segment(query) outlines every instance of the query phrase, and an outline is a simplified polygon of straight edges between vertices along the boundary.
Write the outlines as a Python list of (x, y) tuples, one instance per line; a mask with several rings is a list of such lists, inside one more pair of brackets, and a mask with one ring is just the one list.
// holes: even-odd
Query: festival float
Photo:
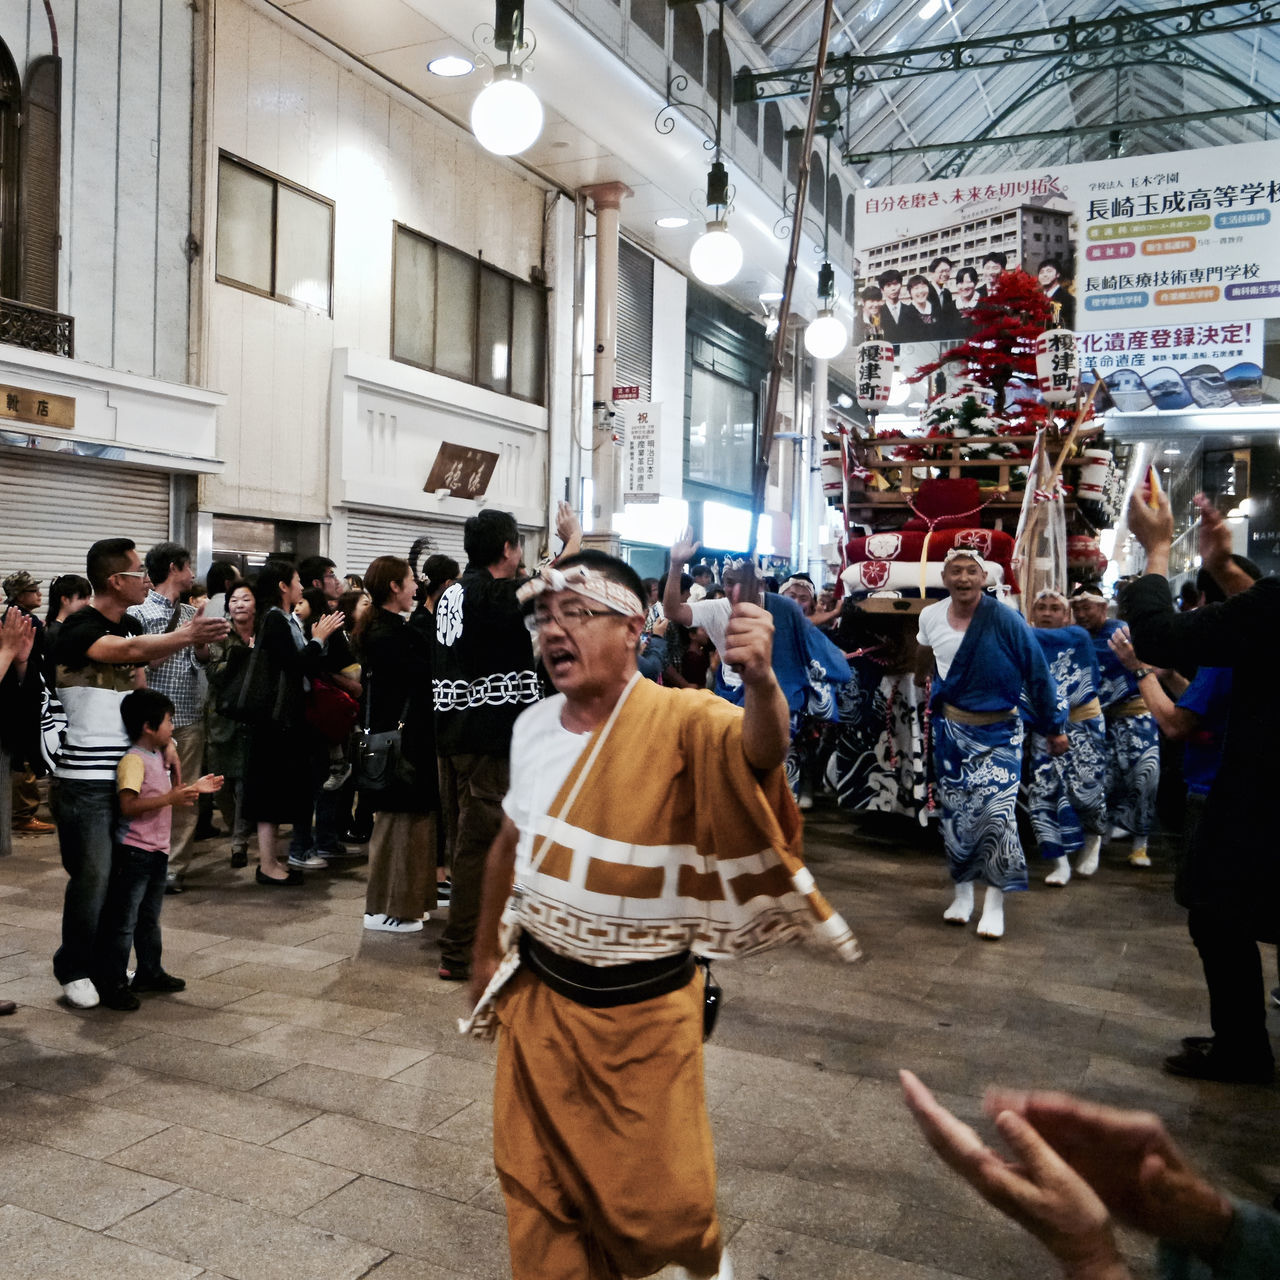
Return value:
[[(1054, 326), (1056, 309), (1028, 273), (1007, 270), (967, 315), (968, 336), (903, 376), (890, 343), (872, 340), (857, 348), (857, 398), (871, 425), (864, 431), (844, 424), (828, 438), (828, 495), (842, 506), (845, 530), (839, 576), (845, 598), (857, 607), (845, 610), (842, 638), (857, 677), (846, 693), (840, 740), (832, 765), (839, 802), (850, 810), (902, 813), (926, 822), (933, 809), (928, 791), (928, 692), (915, 686), (916, 617), (925, 606), (948, 595), (942, 584), (943, 559), (952, 547), (972, 547), (987, 565), (986, 589), (1025, 613), (1038, 592), (1048, 587), (1065, 592), (1074, 581), (1098, 582), (1107, 565), (1097, 535), (1114, 521), (1121, 482), (1109, 449), (1100, 442), (1103, 420), (1094, 412), (1098, 380), (1083, 392), (1073, 332)], [(896, 379), (929, 389), (918, 425), (878, 427)]]

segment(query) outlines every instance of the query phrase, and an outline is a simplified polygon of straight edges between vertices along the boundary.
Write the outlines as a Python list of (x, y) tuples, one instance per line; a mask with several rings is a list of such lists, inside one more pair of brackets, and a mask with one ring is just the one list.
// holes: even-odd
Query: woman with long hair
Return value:
[(368, 930), (400, 933), (421, 932), (423, 916), (436, 905), (435, 876), (439, 798), (432, 704), (430, 649), (420, 630), (408, 625), (404, 616), (413, 606), (417, 584), (407, 560), (384, 555), (373, 560), (364, 576), (364, 587), (371, 597), (371, 607), (356, 630), (355, 639), (362, 663), (369, 729), (376, 734), (403, 726), (396, 777), (370, 796), (375, 815), (371, 844), (364, 925)]
[(225, 609), (231, 628), (225, 639), (210, 646), (211, 658), (206, 670), (210, 691), (207, 707), (206, 745), (206, 763), (209, 770), (224, 777), (224, 785), (213, 797), (231, 840), (231, 866), (238, 868), (247, 866), (247, 851), (252, 828), (244, 809), (244, 782), (249, 758), (250, 732), (248, 725), (222, 713), (226, 701), (245, 673), (255, 640), (256, 605), (252, 588), (248, 582), (230, 584), (225, 594)]
[(249, 818), (257, 824), (259, 847), (258, 884), (273, 887), (301, 885), (301, 869), (308, 861), (282, 860), (277, 849), (277, 824), (299, 822), (309, 815), (314, 798), (309, 740), (305, 719), (305, 702), (311, 680), (322, 672), (325, 642), (344, 620), (339, 612), (327, 614), (313, 622), (310, 641), (293, 613), (303, 597), (297, 568), (289, 562), (268, 560), (259, 573), (254, 586), (257, 625), (255, 646), (262, 651), (261, 677), (254, 683), (262, 698), (251, 732), (244, 791), (244, 807)]

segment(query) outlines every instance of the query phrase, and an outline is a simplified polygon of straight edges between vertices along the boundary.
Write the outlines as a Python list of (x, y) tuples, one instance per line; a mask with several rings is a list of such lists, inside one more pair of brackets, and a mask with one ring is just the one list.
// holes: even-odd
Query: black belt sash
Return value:
[(609, 966), (593, 966), (563, 956), (544, 945), (526, 931), (521, 933), (518, 944), (522, 963), (556, 993), (583, 1006), (594, 1008), (611, 1008), (637, 1003), (679, 990), (692, 980), (696, 970), (694, 958), (688, 950), (654, 959)]

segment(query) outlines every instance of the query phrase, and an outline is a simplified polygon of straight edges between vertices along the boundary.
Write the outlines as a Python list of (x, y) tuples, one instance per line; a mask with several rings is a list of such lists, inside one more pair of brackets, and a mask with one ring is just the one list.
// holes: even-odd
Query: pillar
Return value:
[(593, 384), (592, 476), (593, 486), (592, 532), (585, 537), (585, 543), (616, 555), (620, 544), (614, 525), (614, 515), (621, 510), (622, 468), (624, 449), (623, 424), (614, 407), (613, 392), (616, 371), (619, 215), (621, 201), (634, 193), (622, 182), (611, 182), (582, 188), (592, 200), (596, 215), (595, 300), (595, 330)]

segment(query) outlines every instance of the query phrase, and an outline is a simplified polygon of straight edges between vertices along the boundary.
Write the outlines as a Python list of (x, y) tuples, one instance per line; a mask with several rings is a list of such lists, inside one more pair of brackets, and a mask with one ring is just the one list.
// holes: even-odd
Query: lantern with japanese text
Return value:
[(873, 340), (862, 343), (857, 347), (856, 397), (858, 406), (870, 414), (878, 413), (888, 404), (894, 369), (894, 348), (891, 343)]
[(1036, 337), (1036, 367), (1038, 387), (1044, 400), (1050, 404), (1062, 404), (1072, 402), (1076, 396), (1078, 380), (1078, 365), (1074, 333), (1066, 329), (1048, 329)]

